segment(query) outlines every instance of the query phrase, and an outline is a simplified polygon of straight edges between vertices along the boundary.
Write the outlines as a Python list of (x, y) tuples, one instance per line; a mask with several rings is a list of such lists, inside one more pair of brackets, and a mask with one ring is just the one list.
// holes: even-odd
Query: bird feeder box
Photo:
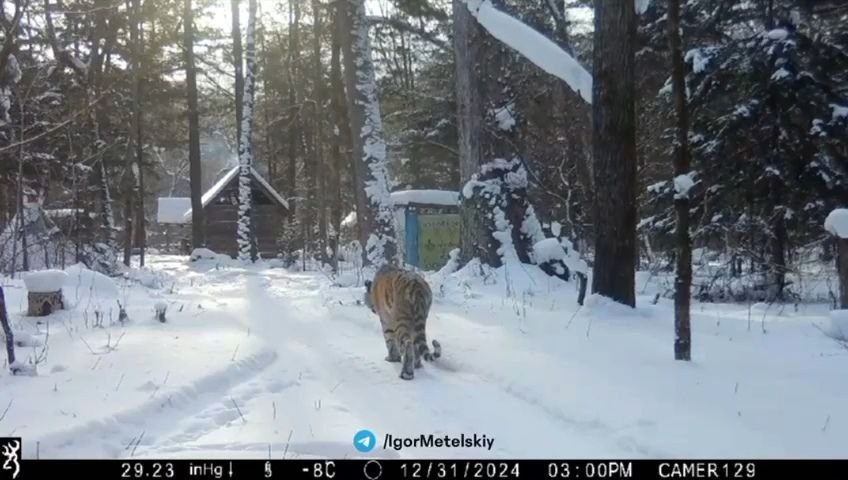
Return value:
[(27, 272), (21, 275), (28, 291), (28, 305), (27, 316), (46, 316), (58, 310), (64, 309), (64, 303), (62, 291), (67, 275), (64, 271), (56, 270), (45, 270), (41, 271)]

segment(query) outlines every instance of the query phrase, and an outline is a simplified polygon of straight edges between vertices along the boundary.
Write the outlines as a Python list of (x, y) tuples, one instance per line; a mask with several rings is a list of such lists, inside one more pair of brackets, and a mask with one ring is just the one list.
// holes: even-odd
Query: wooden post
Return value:
[(2, 327), (5, 334), (7, 357), (10, 368), (15, 364), (15, 357), (13, 333), (10, 327), (5, 303), (5, 299), (3, 287), (0, 285), (0, 323), (2, 323)]
[(836, 240), (837, 250), (836, 265), (839, 279), (840, 305), (840, 309), (848, 309), (848, 238), (841, 238), (837, 237)]

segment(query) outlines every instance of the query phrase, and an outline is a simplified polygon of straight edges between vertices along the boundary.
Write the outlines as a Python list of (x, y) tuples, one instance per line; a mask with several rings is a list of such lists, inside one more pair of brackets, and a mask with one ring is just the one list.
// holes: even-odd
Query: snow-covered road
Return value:
[[(672, 307), (666, 299), (652, 306), (652, 291), (639, 298), (639, 309), (628, 309), (591, 295), (583, 308), (576, 308), (574, 287), (517, 264), (481, 274), (479, 267), (453, 273), (429, 273), (435, 299), (427, 334), (443, 344), (443, 357), (418, 369), (413, 382), (399, 379), (399, 365), (384, 362), (385, 348), (377, 317), (361, 304), (363, 288), (351, 272), (333, 280), (320, 272), (296, 272), (261, 264), (254, 266), (153, 256), (148, 272), (135, 271), (112, 289), (91, 289), (88, 279), (65, 289), (73, 307), (41, 322), (22, 316), (26, 298), (19, 281), (3, 280), (16, 330), (31, 332), (31, 343), (49, 344), (49, 355), (36, 345), (28, 358), (40, 357), (37, 377), (0, 377), (0, 430), (24, 437), (24, 457), (272, 458), (415, 457), (443, 458), (838, 457), (848, 456), (848, 416), (843, 403), (848, 394), (848, 348), (821, 334), (827, 305), (785, 307), (696, 304), (693, 309), (693, 363), (672, 361)], [(396, 438), (482, 436), (495, 440), (491, 447), (383, 449), (386, 434)], [(364, 455), (354, 448), (353, 435), (362, 428), (375, 432), (378, 447)], [(129, 308), (130, 323), (91, 324), (95, 316), (112, 318), (116, 298)], [(167, 324), (153, 318), (153, 304), (164, 301), (169, 306)]]
[[(486, 343), (464, 346), (452, 340), (444, 358), (417, 371), (415, 380), (409, 383), (398, 378), (398, 365), (384, 362), (384, 347), (376, 316), (356, 303), (351, 291), (350, 302), (329, 302), (321, 296), (321, 276), (293, 274), (279, 269), (247, 271), (220, 284), (205, 284), (203, 290), (254, 335), (262, 339), (274, 361), (258, 364), (238, 383), (225, 385), (217, 394), (218, 398), (175, 423), (163, 423), (150, 442), (136, 455), (158, 457), (190, 456), (259, 457), (312, 457), (350, 457), (358, 455), (352, 444), (353, 434), (364, 427), (376, 433), (381, 444), (385, 433), (398, 437), (415, 437), (421, 434), (483, 436), (496, 439), (490, 452), (483, 448), (382, 450), (382, 445), (367, 456), (391, 457), (402, 456), (555, 456), (560, 455), (595, 456), (602, 452), (613, 457), (653, 454), (627, 435), (618, 435), (597, 422), (581, 421), (555, 412), (499, 379), (496, 364), (479, 372), (458, 361), (463, 350), (484, 348)], [(478, 326), (476, 332), (466, 330), (462, 334), (484, 339), (492, 332)], [(438, 337), (447, 328), (434, 328), (433, 333)]]

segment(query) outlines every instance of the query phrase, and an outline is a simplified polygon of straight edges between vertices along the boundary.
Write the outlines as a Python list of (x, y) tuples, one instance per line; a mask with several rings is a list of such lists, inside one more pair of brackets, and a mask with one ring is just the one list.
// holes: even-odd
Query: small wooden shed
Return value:
[[(204, 213), (206, 247), (216, 252), (236, 257), (238, 252), (236, 237), (238, 218), (239, 166), (231, 169), (206, 192), (201, 196)], [(280, 250), (278, 242), (285, 219), (289, 211), (288, 203), (252, 166), (250, 170), (252, 185), (252, 224), (259, 254), (264, 258), (275, 258)], [(190, 208), (183, 216), (184, 223), (190, 224), (192, 212)]]
[(403, 190), (390, 193), (395, 209), (395, 220), (398, 238), (403, 240), (399, 243), (401, 256), (406, 264), (429, 270), (440, 268), (449, 258), (450, 251), (460, 246), (459, 192), (438, 190)]

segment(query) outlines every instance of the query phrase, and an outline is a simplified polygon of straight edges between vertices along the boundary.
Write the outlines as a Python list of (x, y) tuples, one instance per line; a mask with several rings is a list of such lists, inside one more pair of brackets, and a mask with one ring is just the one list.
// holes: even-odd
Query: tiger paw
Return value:
[(414, 374), (411, 372), (402, 371), (400, 375), (400, 378), (406, 380), (411, 380), (414, 378)]
[(401, 359), (398, 355), (398, 357), (393, 357), (389, 355), (388, 354), (385, 358), (386, 361), (392, 363), (398, 363), (402, 360)]

